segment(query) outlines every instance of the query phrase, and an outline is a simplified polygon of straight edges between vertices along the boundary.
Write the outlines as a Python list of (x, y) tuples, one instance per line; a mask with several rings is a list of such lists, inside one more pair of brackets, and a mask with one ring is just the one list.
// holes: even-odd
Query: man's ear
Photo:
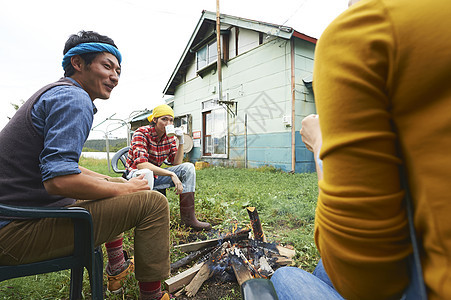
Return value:
[(82, 65), (84, 64), (84, 60), (79, 56), (81, 55), (75, 55), (71, 57), (71, 63), (75, 70), (80, 71), (82, 70)]

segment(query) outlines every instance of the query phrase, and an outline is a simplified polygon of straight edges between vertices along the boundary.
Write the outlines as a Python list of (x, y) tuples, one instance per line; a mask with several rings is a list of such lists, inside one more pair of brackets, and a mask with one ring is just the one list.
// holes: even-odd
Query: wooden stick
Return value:
[(296, 253), (295, 254), (295, 250), (275, 244), (269, 243), (253, 240), (249, 240), (250, 245), (253, 247), (258, 247), (263, 248), (278, 255), (284, 256), (290, 258), (290, 259), (294, 257)]
[(173, 263), (171, 263), (171, 273), (172, 273), (176, 271), (180, 268), (186, 266), (186, 265), (202, 256), (211, 251), (214, 247), (209, 247), (191, 253), (185, 257)]
[(250, 229), (244, 229), (228, 236), (221, 238), (211, 239), (209, 240), (196, 242), (185, 244), (174, 246), (174, 248), (184, 252), (192, 252), (210, 246), (218, 246), (220, 242), (230, 241), (231, 240), (235, 241), (244, 240), (248, 238), (248, 235), (250, 231)]
[(197, 264), (181, 273), (178, 274), (168, 279), (164, 282), (167, 286), (169, 293), (172, 293), (183, 287), (185, 285), (191, 282), (191, 281), (195, 276), (198, 272), (204, 263), (204, 262)]
[(254, 207), (246, 207), (248, 214), (251, 221), (252, 230), (254, 235), (254, 239), (258, 241), (266, 242), (266, 239), (264, 235), (260, 219), (258, 215), (257, 209)]

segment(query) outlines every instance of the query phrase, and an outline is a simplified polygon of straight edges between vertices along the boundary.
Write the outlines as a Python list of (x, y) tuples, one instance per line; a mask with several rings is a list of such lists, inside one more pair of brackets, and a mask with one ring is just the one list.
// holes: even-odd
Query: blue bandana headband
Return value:
[(94, 52), (108, 52), (114, 55), (118, 59), (119, 65), (122, 60), (122, 56), (117, 48), (111, 45), (104, 43), (90, 42), (88, 43), (83, 43), (76, 46), (72, 48), (65, 54), (63, 58), (62, 65), (64, 69), (70, 64), (70, 60), (72, 56), (77, 55)]

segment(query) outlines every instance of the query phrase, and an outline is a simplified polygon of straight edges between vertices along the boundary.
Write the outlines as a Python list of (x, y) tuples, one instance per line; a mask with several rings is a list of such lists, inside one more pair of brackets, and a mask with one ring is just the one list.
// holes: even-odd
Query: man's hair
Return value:
[[(63, 52), (63, 56), (72, 48), (82, 43), (95, 42), (103, 43), (111, 45), (117, 48), (113, 40), (107, 36), (101, 35), (96, 32), (92, 31), (81, 31), (76, 34), (72, 34), (68, 39), (65, 44)], [(99, 52), (93, 52), (91, 53), (80, 54), (80, 56), (84, 61), (89, 66), (96, 57), (96, 56), (100, 54)], [(64, 77), (70, 77), (75, 73), (75, 69), (73, 68), (72, 64), (68, 64), (68, 65), (65, 69)]]

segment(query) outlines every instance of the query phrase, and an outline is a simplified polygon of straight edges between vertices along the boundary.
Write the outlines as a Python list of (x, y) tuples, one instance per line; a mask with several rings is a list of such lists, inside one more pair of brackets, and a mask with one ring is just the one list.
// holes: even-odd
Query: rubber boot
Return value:
[(180, 210), (181, 224), (192, 228), (195, 230), (209, 230), (212, 228), (210, 224), (206, 222), (202, 222), (198, 221), (195, 215), (194, 198), (194, 192), (189, 192), (187, 193), (183, 193), (179, 195), (180, 199)]

